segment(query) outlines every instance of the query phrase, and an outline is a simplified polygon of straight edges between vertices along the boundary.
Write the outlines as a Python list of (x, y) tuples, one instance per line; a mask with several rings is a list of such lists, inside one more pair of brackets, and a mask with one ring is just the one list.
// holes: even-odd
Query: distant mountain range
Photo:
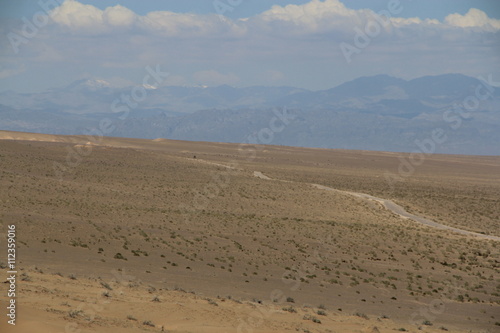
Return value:
[[(32, 94), (8, 91), (0, 93), (0, 129), (53, 134), (83, 134), (90, 129), (98, 128), (101, 120), (107, 118), (113, 125), (113, 131), (105, 134), (112, 136), (143, 138), (165, 138), (187, 140), (229, 142), (252, 142), (295, 146), (412, 152), (419, 149), (414, 140), (431, 139), (433, 130), (441, 128), (447, 136), (445, 141), (436, 145), (436, 152), (443, 153), (500, 155), (500, 88), (490, 91), (477, 79), (459, 74), (448, 74), (436, 76), (426, 76), (408, 81), (385, 75), (362, 77), (327, 90), (313, 91), (291, 87), (266, 87), (260, 86), (237, 88), (225, 85), (216, 87), (157, 87), (151, 86), (118, 88), (103, 80), (91, 79), (77, 81), (65, 87)], [(286, 107), (294, 118), (282, 129), (280, 123), (269, 123)], [(476, 91), (487, 96), (477, 104)], [(136, 91), (141, 91), (137, 99), (131, 98)], [(470, 109), (459, 108), (465, 102)]]

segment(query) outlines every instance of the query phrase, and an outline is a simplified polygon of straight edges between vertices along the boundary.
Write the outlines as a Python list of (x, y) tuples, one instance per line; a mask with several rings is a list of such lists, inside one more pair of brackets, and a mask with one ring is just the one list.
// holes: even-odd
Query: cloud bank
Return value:
[[(272, 6), (272, 8), (254, 17), (234, 21), (228, 18), (221, 19), (220, 15), (202, 15), (186, 13), (177, 13), (166, 11), (157, 11), (141, 16), (122, 6), (118, 5), (101, 10), (93, 6), (83, 4), (75, 0), (66, 0), (52, 14), (53, 21), (62, 27), (68, 28), (75, 33), (90, 34), (108, 34), (114, 32), (120, 32), (124, 29), (135, 29), (160, 35), (185, 38), (190, 37), (232, 33), (236, 36), (243, 36), (253, 30), (270, 29), (282, 29), (293, 28), (286, 33), (307, 34), (312, 34), (338, 30), (346, 31), (356, 26), (362, 26), (373, 20), (376, 13), (369, 9), (356, 10), (347, 8), (340, 0), (313, 0), (308, 3), (301, 5)], [(479, 28), (485, 31), (500, 31), (500, 20), (489, 18), (485, 12), (472, 8), (464, 16), (456, 13), (448, 15), (442, 23), (437, 20), (423, 20), (419, 18), (412, 18), (390, 17), (391, 24), (398, 26), (407, 25), (424, 25), (431, 24), (438, 25), (443, 29), (449, 27), (472, 28)], [(404, 5), (396, 1), (389, 1), (387, 13), (398, 14), (404, 10)]]
[[(216, 13), (205, 15), (156, 11), (140, 15), (120, 5), (101, 9), (72, 0), (66, 0), (50, 13), (51, 19), (30, 42), (20, 45), (21, 52), (16, 55), (4, 50), (1, 55), (4, 70), (0, 78), (5, 85), (9, 78), (15, 87), (16, 80), (26, 80), (28, 73), (35, 77), (43, 77), (49, 68), (62, 72), (60, 82), (67, 81), (83, 72), (89, 75), (96, 73), (110, 77), (121, 77), (125, 80), (138, 80), (141, 67), (160, 64), (171, 72), (174, 79), (165, 81), (188, 84), (268, 84), (294, 85), (313, 89), (326, 88), (358, 76), (382, 73), (408, 78), (431, 74), (458, 72), (470, 75), (489, 73), (500, 67), (500, 20), (491, 18), (483, 11), (472, 8), (465, 14), (451, 13), (443, 21), (401, 17), (405, 10), (404, 4), (396, 0), (390, 0), (384, 12), (376, 13), (369, 9), (351, 9), (339, 0), (314, 0), (302, 5), (273, 6), (268, 10), (249, 18), (231, 20)], [(357, 41), (365, 45), (352, 55), (352, 63), (347, 62), (341, 48), (342, 43), (356, 46)], [(8, 68), (23, 68), (22, 72)], [(22, 28), (12, 30), (21, 34)]]

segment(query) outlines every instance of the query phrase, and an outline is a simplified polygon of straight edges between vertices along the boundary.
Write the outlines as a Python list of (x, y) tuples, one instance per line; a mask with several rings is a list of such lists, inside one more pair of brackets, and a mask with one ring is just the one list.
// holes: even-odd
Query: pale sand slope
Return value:
[(55, 142), (79, 142), (83, 144), (84, 136), (68, 136), (56, 135), (33, 133), (24, 132), (6, 131), (1, 130), (0, 133), (0, 140), (15, 140), (32, 141)]
[[(253, 332), (257, 333), (280, 332), (351, 332), (365, 333), (397, 331), (401, 328), (405, 328), (410, 332), (417, 332), (418, 328), (406, 322), (395, 322), (390, 319), (374, 318), (365, 319), (355, 315), (333, 313), (328, 309), (324, 310), (327, 315), (317, 315), (318, 308), (300, 307), (294, 304), (265, 302), (261, 304), (227, 299), (211, 299), (184, 291), (154, 290), (140, 282), (122, 283), (92, 279), (73, 279), (57, 275), (43, 274), (32, 270), (27, 273), (28, 281), (18, 281), (18, 293), (17, 326), (8, 325), (4, 318), (0, 324), (0, 331), (6, 333), (107, 332), (111, 333), (126, 332), (161, 332), (163, 327), (165, 332), (178, 333), (185, 332), (220, 333)], [(443, 332), (437, 327), (427, 326), (423, 328), (426, 332)], [(292, 307), (298, 312), (292, 313), (283, 310), (284, 307)], [(107, 283), (113, 290), (106, 289), (103, 285)], [(150, 321), (154, 326), (145, 325), (144, 321)], [(313, 323), (313, 318), (319, 319), (321, 323)], [(0, 307), (5, 308), (5, 298)], [(156, 296), (160, 302), (152, 301)], [(102, 294), (108, 292), (108, 297)]]

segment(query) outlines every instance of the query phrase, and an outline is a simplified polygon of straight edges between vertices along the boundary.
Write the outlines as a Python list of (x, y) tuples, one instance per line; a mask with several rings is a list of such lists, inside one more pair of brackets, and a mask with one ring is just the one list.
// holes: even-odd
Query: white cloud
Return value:
[(322, 32), (331, 29), (337, 28), (341, 29), (347, 26), (359, 25), (366, 17), (374, 12), (367, 10), (353, 10), (346, 7), (343, 3), (338, 0), (325, 0), (324, 2), (317, 0), (312, 0), (311, 2), (301, 5), (288, 5), (283, 7), (276, 5), (269, 10), (262, 13), (249, 22), (260, 22), (268, 24), (270, 28), (274, 29), (281, 24), (286, 28), (297, 28), (295, 32), (308, 33)]
[(228, 34), (232, 35), (244, 32), (244, 30), (233, 22), (229, 20), (222, 20), (216, 15), (212, 15), (182, 14), (165, 11), (150, 12), (145, 16), (141, 17), (141, 28), (153, 32), (166, 36), (171, 36), (194, 37), (201, 36), (224, 37)]
[(445, 19), (446, 23), (452, 26), (461, 27), (463, 28), (478, 27), (484, 28), (486, 30), (500, 30), (500, 20), (491, 18), (488, 17), (486, 13), (478, 9), (472, 8), (464, 15), (461, 15), (457, 13), (448, 15)]
[(396, 26), (401, 26), (415, 24), (422, 24), (423, 22), (420, 18), (416, 17), (412, 18), (406, 18), (397, 17), (393, 17), (390, 22)]
[(257, 26), (267, 25), (270, 31), (282, 31), (288, 34), (296, 34), (321, 33), (331, 31), (352, 31), (354, 27), (364, 28), (369, 22), (385, 20), (385, 15), (389, 13), (392, 27), (386, 26), (386, 31), (405, 26), (440, 26), (444, 28), (448, 25), (466, 28), (478, 27), (488, 31), (500, 29), (500, 20), (491, 18), (483, 11), (473, 8), (465, 15), (455, 14), (448, 15), (443, 23), (435, 19), (423, 19), (416, 17), (408, 18), (398, 17), (397, 13), (404, 10), (403, 6), (391, 12), (390, 8), (384, 9), (384, 16), (369, 9), (352, 10), (348, 8), (339, 0), (312, 0), (304, 5), (287, 5), (283, 7), (276, 5), (248, 21)]
[(65, 0), (61, 6), (54, 10), (52, 15), (53, 21), (62, 26), (69, 28), (72, 32), (86, 35), (99, 34), (105, 34), (135, 28), (141, 30), (155, 33), (165, 36), (189, 37), (196, 36), (207, 36), (217, 34), (224, 36), (228, 34), (233, 35), (237, 35), (243, 33), (245, 29), (231, 20), (221, 20), (218, 15), (200, 15), (187, 13), (183, 14), (166, 11), (157, 11), (151, 12), (143, 16), (138, 15), (132, 11), (120, 5), (118, 5), (101, 10), (91, 5), (86, 5), (74, 0)]
[(381, 28), (388, 32), (395, 28), (411, 25), (434, 24), (441, 24), (438, 20), (427, 19), (423, 20), (417, 17), (409, 18), (397, 17), (397, 13), (405, 9), (401, 6), (389, 7), (379, 12), (375, 12), (369, 9), (362, 9), (356, 10), (347, 8), (340, 0), (312, 0), (308, 3), (301, 5), (274, 6), (269, 10), (260, 14), (251, 20), (264, 22), (273, 30), (280, 26), (284, 26), (283, 32), (288, 34), (293, 33), (303, 34), (312, 33), (322, 33), (331, 31), (352, 32), (355, 27), (363, 28), (370, 24), (375, 23), (381, 25)]
[(53, 12), (52, 18), (54, 22), (69, 28), (75, 31), (86, 31), (90, 33), (103, 32), (106, 27), (103, 20), (103, 11), (91, 5), (86, 5), (74, 0), (66, 0), (62, 5), (55, 10)]
[(323, 18), (332, 16), (347, 17), (353, 18), (357, 15), (356, 11), (346, 8), (345, 5), (338, 0), (326, 0), (322, 2), (318, 0), (312, 0), (311, 2), (301, 5), (288, 5), (284, 7), (276, 5), (271, 8), (271, 9), (260, 14), (259, 17), (267, 21), (288, 21), (293, 22), (298, 25), (304, 24), (305, 25), (313, 25), (318, 22)]
[[(339, 0), (314, 0), (302, 5), (289, 5), (283, 6), (275, 5), (270, 9), (253, 17), (234, 21), (228, 18), (221, 20), (219, 14), (201, 15), (189, 13), (177, 13), (166, 11), (157, 11), (141, 16), (126, 8), (119, 5), (101, 10), (91, 5), (86, 5), (74, 0), (67, 0), (55, 11), (54, 20), (57, 24), (67, 27), (72, 31), (84, 34), (104, 34), (125, 29), (137, 29), (168, 37), (208, 37), (212, 38), (241, 37), (247, 36), (249, 31), (259, 31), (264, 30), (274, 33), (282, 33), (288, 36), (316, 33), (323, 33), (331, 31), (350, 32), (356, 27), (363, 27), (381, 16), (369, 9), (362, 9), (356, 10), (348, 8)], [(483, 11), (472, 8), (466, 15), (454, 14), (447, 15), (444, 22), (427, 19), (398, 17), (393, 11), (385, 10), (385, 14), (391, 14), (390, 18), (393, 28), (412, 25), (418, 26), (429, 25), (447, 25), (466, 28), (479, 27), (488, 30), (500, 30), (500, 20), (490, 18)], [(386, 31), (390, 31), (392, 27), (387, 27)], [(404, 9), (402, 5), (397, 12)]]
[(103, 21), (109, 25), (118, 27), (123, 26), (131, 26), (136, 22), (137, 16), (134, 12), (122, 6), (118, 5), (117, 6), (111, 7), (106, 8), (102, 14)]
[(241, 80), (234, 74), (232, 73), (227, 74), (223, 74), (215, 70), (205, 70), (194, 73), (193, 77), (195, 81), (199, 84), (212, 86), (216, 86), (226, 84), (230, 85), (236, 83)]

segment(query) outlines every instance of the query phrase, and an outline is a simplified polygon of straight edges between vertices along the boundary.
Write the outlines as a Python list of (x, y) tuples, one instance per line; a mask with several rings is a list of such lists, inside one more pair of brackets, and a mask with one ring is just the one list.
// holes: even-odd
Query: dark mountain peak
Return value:
[(379, 75), (359, 77), (350, 81), (348, 81), (336, 87), (337, 88), (344, 86), (367, 85), (397, 85), (406, 82), (405, 80), (384, 74), (379, 74)]
[(380, 75), (361, 77), (355, 79), (344, 83), (336, 87), (325, 91), (328, 93), (334, 94), (338, 96), (349, 97), (370, 96), (383, 95), (389, 86), (400, 86), (407, 82), (402, 79), (383, 74)]
[(461, 74), (443, 74), (441, 75), (420, 77), (409, 81), (405, 84), (405, 90), (409, 92), (413, 96), (419, 98), (423, 98), (431, 96), (448, 96), (454, 98), (458, 98), (473, 93), (475, 88), (480, 82), (478, 79)]
[(409, 82), (414, 82), (412, 83), (421, 82), (439, 82), (437, 81), (446, 82), (453, 82), (451, 81), (460, 82), (476, 82), (477, 80), (475, 78), (458, 73), (447, 73), (449, 74), (431, 75), (424, 76), (407, 81)]

